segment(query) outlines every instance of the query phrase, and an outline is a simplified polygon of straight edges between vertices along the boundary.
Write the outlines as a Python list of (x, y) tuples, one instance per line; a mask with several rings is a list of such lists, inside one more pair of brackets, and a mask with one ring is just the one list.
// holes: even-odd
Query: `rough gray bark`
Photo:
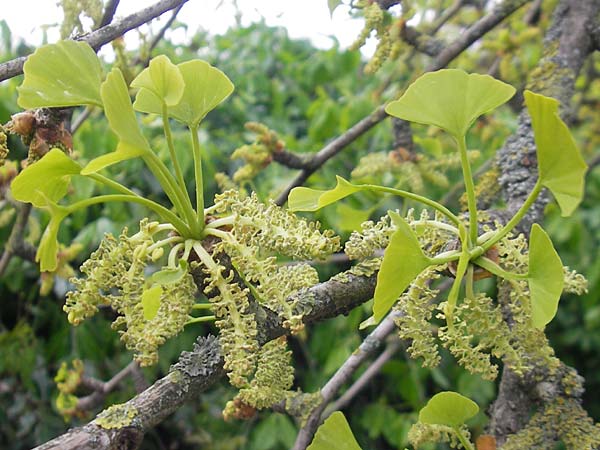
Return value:
[[(569, 107), (574, 91), (574, 82), (587, 57), (594, 49), (592, 34), (593, 27), (597, 26), (597, 19), (600, 12), (600, 2), (593, 0), (562, 0), (555, 9), (551, 25), (544, 40), (544, 54), (536, 70), (532, 73), (528, 88), (535, 92), (554, 97), (561, 102), (561, 112), (563, 119), (569, 122), (572, 117)], [(491, 407), (489, 432), (494, 436), (500, 446), (506, 441), (507, 435), (516, 433), (527, 425), (532, 408), (543, 403), (556, 400), (557, 396), (568, 397), (580, 402), (583, 391), (583, 378), (577, 377), (579, 385), (568, 394), (558, 388), (562, 378), (545, 373), (544, 368), (539, 367), (521, 379), (508, 369), (504, 369), (497, 399)], [(518, 130), (498, 153), (498, 163), (502, 173), (500, 182), (509, 212), (516, 212), (534, 185), (537, 177), (537, 167), (534, 141), (529, 117), (524, 111), (519, 117)], [(519, 226), (520, 231), (528, 232), (532, 223), (541, 221), (544, 207), (549, 197), (543, 194)], [(563, 365), (558, 374), (573, 370)], [(553, 448), (554, 441), (548, 443), (548, 448)], [(551, 391), (557, 395), (543, 395)]]

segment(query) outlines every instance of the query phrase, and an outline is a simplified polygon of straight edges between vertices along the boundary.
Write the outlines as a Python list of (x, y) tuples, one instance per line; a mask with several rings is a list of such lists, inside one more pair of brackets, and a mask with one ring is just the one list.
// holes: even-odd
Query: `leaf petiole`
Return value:
[(95, 204), (110, 202), (129, 202), (141, 204), (145, 206), (159, 215), (164, 220), (171, 223), (183, 237), (190, 236), (191, 231), (185, 222), (184, 222), (172, 212), (163, 206), (153, 201), (140, 196), (121, 194), (110, 194), (108, 195), (102, 195), (79, 201), (64, 207), (68, 214)]

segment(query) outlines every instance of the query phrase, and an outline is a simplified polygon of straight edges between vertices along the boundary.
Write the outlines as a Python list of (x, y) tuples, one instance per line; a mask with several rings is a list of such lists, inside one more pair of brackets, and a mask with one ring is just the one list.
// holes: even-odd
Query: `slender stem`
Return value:
[(212, 307), (213, 306), (209, 303), (197, 303), (193, 305), (192, 304), (192, 309), (195, 310), (202, 310), (211, 309)]
[(185, 219), (188, 224), (187, 226), (196, 237), (199, 237), (199, 231), (195, 225), (195, 214), (191, 207), (186, 207), (185, 200), (186, 193), (182, 191), (178, 186), (172, 175), (162, 161), (152, 152), (148, 152), (144, 154), (143, 159), (158, 180), (161, 186), (177, 210)]
[(169, 253), (168, 258), (168, 266), (170, 267), (174, 267), (176, 266), (176, 262), (180, 249), (185, 246), (184, 245), (183, 243), (179, 243), (175, 245), (174, 245)]
[(468, 268), (467, 268), (465, 284), (466, 286), (466, 297), (472, 299), (476, 298), (475, 297), (474, 290), (474, 269), (472, 264), (469, 264)]
[(512, 280), (523, 280), (527, 279), (527, 274), (520, 274), (509, 272), (501, 268), (498, 264), (491, 260), (485, 257), (479, 257), (473, 261), (473, 263), (495, 275), (502, 278)]
[(125, 186), (113, 180), (98, 173), (93, 173), (86, 176), (95, 181), (105, 185), (115, 190), (124, 194), (135, 196), (139, 196), (139, 195)]
[(192, 233), (186, 223), (184, 222), (171, 211), (159, 204), (140, 196), (136, 196), (120, 194), (112, 194), (108, 195), (105, 195), (93, 197), (76, 202), (65, 207), (69, 214), (77, 210), (82, 209), (95, 204), (110, 202), (129, 202), (141, 204), (155, 212), (163, 219), (173, 224), (179, 233), (183, 236), (188, 236)]
[(429, 225), (439, 229), (451, 232), (457, 235), (459, 235), (459, 230), (455, 227), (446, 223), (434, 220), (419, 220), (411, 222), (411, 225)]
[(456, 250), (451, 251), (443, 252), (434, 257), (430, 259), (431, 265), (441, 265), (450, 262), (458, 260), (463, 253)]
[(189, 129), (191, 134), (195, 176), (196, 194), (196, 203), (197, 219), (202, 229), (204, 226), (204, 191), (203, 184), (202, 161), (198, 136), (198, 125), (196, 124), (189, 127)]
[(469, 264), (470, 256), (466, 234), (463, 228), (460, 238), (462, 243), (462, 250), (458, 261), (455, 278), (448, 296), (448, 301), (445, 313), (447, 324), (449, 328), (453, 328), (453, 312), (457, 302), (461, 284), (464, 276)]
[(206, 235), (210, 235), (221, 238), (221, 239), (226, 240), (231, 240), (232, 236), (231, 234), (220, 229), (208, 228), (209, 229), (205, 229), (205, 231)]
[(190, 325), (190, 324), (206, 322), (215, 321), (216, 317), (214, 315), (210, 315), (208, 316), (204, 316), (191, 318), (187, 321), (185, 325)]
[(155, 249), (170, 244), (182, 242), (184, 238), (180, 236), (173, 236), (157, 241), (148, 247), (146, 251), (151, 252)]
[(462, 432), (459, 427), (453, 427), (455, 433), (465, 450), (475, 450), (471, 442), (466, 438)]
[(469, 214), (469, 224), (470, 240), (473, 244), (476, 242), (478, 233), (477, 218), (477, 208), (474, 184), (470, 164), (468, 159), (466, 141), (465, 136), (460, 137), (462, 138), (456, 140), (459, 150), (461, 158), (461, 162), (467, 198)]
[(228, 216), (226, 217), (220, 218), (213, 221), (209, 223), (204, 227), (207, 228), (211, 228), (215, 229), (219, 228), (223, 226), (232, 225), (236, 222), (234, 216)]
[(485, 252), (487, 250), (504, 237), (517, 225), (537, 198), (542, 188), (539, 178), (533, 189), (525, 201), (521, 206), (517, 212), (506, 225), (505, 225), (488, 240), (481, 245), (481, 246)]
[(187, 189), (183, 175), (176, 153), (169, 121), (167, 106), (165, 102), (162, 103), (162, 113), (163, 127), (168, 148), (175, 172), (177, 181), (181, 190), (185, 195), (186, 204), (189, 209), (192, 209), (191, 201)]
[(357, 185), (376, 192), (382, 192), (389, 193), (417, 201), (427, 205), (439, 211), (455, 224), (456, 224), (459, 229), (464, 228), (464, 226), (458, 217), (445, 207), (438, 203), (425, 197), (406, 191), (398, 189), (382, 186), (367, 184), (363, 185)]

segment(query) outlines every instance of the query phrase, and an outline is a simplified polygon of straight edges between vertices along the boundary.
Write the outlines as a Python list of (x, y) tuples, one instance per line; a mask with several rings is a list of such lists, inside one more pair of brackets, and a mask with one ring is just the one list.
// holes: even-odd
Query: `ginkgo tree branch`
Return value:
[[(78, 39), (86, 42), (97, 51), (103, 46), (127, 32), (140, 26), (150, 21), (168, 11), (178, 7), (187, 2), (189, 0), (161, 0), (151, 6), (130, 15), (116, 22), (102, 27)], [(0, 64), (0, 81), (6, 80), (18, 75), (22, 74), (24, 64), (28, 56), (23, 56)]]
[[(295, 187), (301, 186), (307, 179), (330, 159), (386, 118), (387, 115), (382, 105), (342, 134), (330, 142), (307, 161), (305, 166), (292, 182), (280, 193), (276, 200), (276, 204), (282, 205), (286, 202), (290, 191)], [(496, 5), (491, 11), (470, 27), (444, 49), (440, 51), (424, 72), (440, 70), (445, 67), (472, 44), (491, 30), (522, 6), (532, 0), (508, 0)]]
[[(219, 381), (224, 374), (222, 357), (218, 339), (214, 337), (199, 338), (192, 352), (182, 352), (178, 363), (173, 366), (167, 375), (123, 405), (137, 413), (130, 424), (119, 428), (105, 429), (92, 422), (72, 430), (36, 448), (38, 450), (101, 449), (135, 449), (146, 432), (158, 424), (184, 404)], [(292, 299), (301, 309), (307, 308), (310, 312), (303, 317), (306, 324), (346, 314), (357, 306), (372, 298), (376, 281), (376, 274), (369, 277), (346, 273), (344, 278), (334, 278), (294, 295)], [(256, 314), (259, 331), (258, 336), (262, 343), (282, 335), (289, 331), (284, 328), (281, 319), (269, 310), (264, 310), (264, 314)]]

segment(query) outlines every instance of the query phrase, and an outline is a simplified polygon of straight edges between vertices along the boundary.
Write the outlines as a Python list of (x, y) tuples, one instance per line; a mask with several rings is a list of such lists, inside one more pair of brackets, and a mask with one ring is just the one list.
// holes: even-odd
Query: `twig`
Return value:
[(101, 21), (98, 28), (103, 27), (111, 23), (114, 17), (117, 8), (121, 0), (109, 0), (105, 7), (104, 13)]
[(79, 114), (73, 123), (71, 129), (71, 134), (75, 134), (76, 132), (90, 115), (92, 111), (93, 107), (89, 106), (88, 106)]
[(457, 14), (465, 3), (465, 0), (456, 0), (449, 8), (445, 9), (443, 13), (436, 21), (432, 26), (429, 34), (433, 35), (437, 33), (437, 31), (453, 17)]
[(332, 412), (344, 409), (360, 391), (370, 383), (373, 377), (377, 375), (381, 370), (382, 368), (401, 347), (400, 340), (394, 339), (388, 344), (386, 348), (366, 370), (351, 386), (342, 396), (329, 406), (323, 414), (321, 419), (325, 420)]
[(138, 365), (134, 360), (116, 374), (109, 380), (104, 382), (91, 377), (82, 377), (81, 382), (81, 386), (94, 390), (94, 392), (86, 396), (79, 399), (76, 406), (76, 409), (82, 411), (87, 411), (95, 408), (102, 404), (106, 396), (117, 388), (120, 383), (128, 376), (133, 375), (134, 371), (140, 367)]
[(302, 450), (306, 449), (312, 440), (315, 432), (322, 421), (322, 412), (339, 390), (352, 376), (364, 361), (372, 355), (372, 354), (395, 328), (395, 324), (394, 320), (402, 314), (400, 311), (392, 311), (365, 339), (361, 344), (335, 373), (320, 391), (322, 402), (311, 413), (304, 426), (300, 430), (292, 450)]
[(171, 26), (184, 5), (183, 3), (173, 10), (171, 16), (164, 25), (159, 31), (153, 39), (150, 45), (149, 49), (149, 53), (155, 48), (163, 37), (166, 32)]
[(3, 275), (11, 260), (14, 254), (30, 261), (34, 261), (36, 251), (34, 247), (25, 242), (23, 236), (31, 210), (31, 204), (21, 204), (16, 208), (19, 208), (17, 217), (5, 246), (4, 251), (0, 260), (0, 276)]
[[(357, 123), (347, 131), (332, 141), (314, 155), (307, 165), (276, 199), (276, 204), (283, 205), (287, 200), (289, 193), (293, 188), (301, 185), (327, 161), (387, 117), (383, 106), (380, 107)], [(470, 27), (450, 45), (440, 52), (424, 72), (439, 70), (447, 65), (463, 51), (519, 8), (532, 0), (518, 0), (516, 1), (507, 1), (496, 6), (493, 10)]]
[[(127, 32), (140, 26), (161, 15), (165, 12), (174, 9), (189, 0), (162, 0), (153, 5), (124, 18), (113, 24), (107, 25), (78, 39), (88, 43), (94, 50), (98, 51), (102, 46)], [(0, 64), (0, 81), (8, 79), (21, 74), (23, 70), (23, 65), (28, 57), (24, 56)]]

